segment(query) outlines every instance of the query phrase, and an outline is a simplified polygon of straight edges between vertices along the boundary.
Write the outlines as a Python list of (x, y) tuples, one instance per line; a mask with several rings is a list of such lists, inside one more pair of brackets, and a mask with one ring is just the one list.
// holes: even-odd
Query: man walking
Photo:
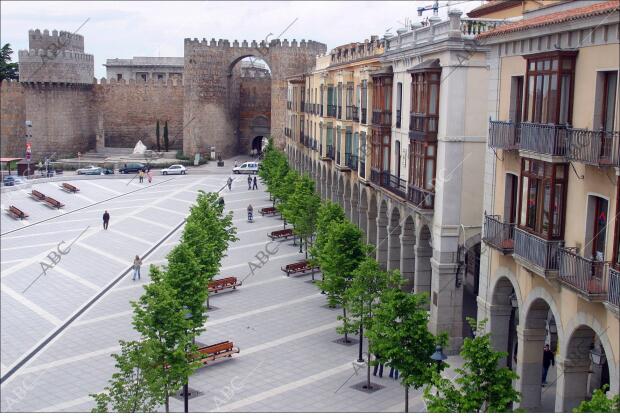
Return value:
[(139, 281), (140, 277), (140, 269), (142, 264), (142, 260), (140, 259), (139, 255), (136, 255), (133, 262), (133, 271), (134, 271), (132, 280), (136, 281), (136, 276)]
[(108, 229), (108, 226), (110, 218), (110, 214), (106, 210), (103, 215), (103, 229), (106, 230)]
[(550, 347), (549, 344), (545, 344), (544, 350), (543, 353), (543, 363), (542, 382), (542, 386), (545, 386), (547, 384), (546, 380), (549, 368), (551, 365), (555, 365), (554, 355), (552, 351), (550, 351)]
[(139, 183), (143, 183), (144, 177), (144, 170), (140, 170), (139, 173)]
[(258, 177), (254, 176), (253, 181), (253, 185), (252, 189), (255, 190), (257, 190), (257, 178)]
[(229, 177), (227, 181), (227, 185), (230, 192), (232, 184), (233, 181), (231, 177)]
[(251, 174), (248, 174), (248, 179), (247, 177), (248, 185), (248, 190), (251, 190), (252, 184), (252, 179)]

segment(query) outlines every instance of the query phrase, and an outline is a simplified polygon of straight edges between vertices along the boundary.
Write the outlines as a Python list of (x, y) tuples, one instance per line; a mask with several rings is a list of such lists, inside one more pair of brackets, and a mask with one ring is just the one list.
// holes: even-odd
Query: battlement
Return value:
[(264, 41), (257, 42), (256, 40), (248, 41), (244, 39), (241, 43), (237, 40), (235, 40), (231, 43), (228, 39), (220, 39), (216, 41), (214, 37), (210, 41), (204, 38), (200, 41), (196, 38), (193, 39), (185, 38), (184, 42), (186, 46), (191, 45), (210, 48), (220, 48), (224, 49), (229, 48), (293, 48), (315, 50), (319, 53), (325, 53), (327, 48), (325, 44), (315, 41), (302, 39), (299, 44), (295, 38), (289, 43), (288, 39), (281, 40), (279, 39), (274, 39), (268, 42)]
[(3, 92), (18, 91), (18, 92), (22, 90), (23, 86), (22, 85), (19, 81), (15, 80), (8, 80), (6, 79), (1, 82), (0, 83), (0, 88)]
[(29, 32), (29, 49), (60, 50), (68, 50), (80, 52), (84, 52), (84, 37), (81, 35), (65, 31), (52, 30), (51, 35), (49, 30), (45, 29), (42, 33), (40, 29), (31, 29)]
[(151, 79), (146, 81), (141, 79), (132, 79), (126, 80), (124, 79), (118, 80), (114, 78), (107, 79), (103, 77), (99, 80), (93, 77), (93, 84), (98, 85), (104, 85), (127, 86), (152, 86), (169, 87), (171, 86), (176, 87), (180, 87), (184, 85), (182, 81), (175, 78), (171, 78), (167, 80)]
[(56, 51), (48, 49), (32, 49), (30, 50), (20, 50), (18, 53), (20, 64), (23, 62), (41, 62), (45, 60), (54, 60), (60, 62), (68, 62), (81, 61), (94, 62), (94, 58), (93, 55), (77, 51), (65, 50), (58, 50)]

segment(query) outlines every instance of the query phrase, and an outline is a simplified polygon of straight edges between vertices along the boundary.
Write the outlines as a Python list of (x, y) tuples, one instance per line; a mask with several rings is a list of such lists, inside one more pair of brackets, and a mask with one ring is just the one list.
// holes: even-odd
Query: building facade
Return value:
[(130, 59), (107, 59), (104, 65), (106, 68), (106, 79), (114, 79), (118, 81), (125, 80), (140, 80), (144, 81), (155, 80), (167, 81), (169, 79), (174, 79), (182, 82), (184, 61), (184, 57), (134, 57)]
[[(521, 407), (532, 410), (540, 409), (544, 390), (555, 390), (555, 411), (569, 412), (603, 384), (609, 384), (612, 392), (618, 394), (619, 386), (620, 226), (620, 153), (618, 129), (619, 4), (613, 1), (559, 3), (525, 13), (522, 20), (479, 35), (478, 42), (488, 48), (489, 79), (488, 110), (489, 125), (484, 184), (484, 225), (480, 280), (478, 320), (486, 319), (495, 349), (508, 352), (506, 365), (515, 369), (519, 377), (515, 384), (522, 395)], [(556, 376), (548, 378), (549, 386), (541, 388), (543, 348), (548, 343), (556, 358)]]

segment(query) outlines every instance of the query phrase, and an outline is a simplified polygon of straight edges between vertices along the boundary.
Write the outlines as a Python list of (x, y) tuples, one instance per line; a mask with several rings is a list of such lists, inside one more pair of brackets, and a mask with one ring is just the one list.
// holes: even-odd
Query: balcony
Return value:
[(337, 106), (337, 117), (338, 119), (342, 119), (342, 106)]
[(346, 120), (353, 120), (353, 110), (356, 109), (357, 109), (357, 107), (348, 105), (346, 108)]
[(620, 271), (617, 270), (609, 266), (608, 271), (608, 287), (607, 300), (609, 304), (613, 305), (617, 308), (620, 308)]
[(514, 248), (514, 236), (515, 224), (502, 222), (499, 215), (485, 215), (484, 230), (483, 240), (486, 244), (498, 250), (503, 254), (513, 253)]
[(324, 105), (322, 104), (320, 104), (320, 116), (323, 117), (324, 113)]
[(524, 121), (521, 125), (521, 131), (519, 149), (523, 151), (531, 152), (546, 156), (555, 157), (562, 157), (566, 156), (567, 148), (567, 131), (566, 126), (550, 124), (526, 123)]
[(292, 109), (292, 103), (291, 101), (287, 101), (287, 109), (290, 110)]
[(299, 140), (301, 144), (304, 144), (304, 133), (305, 132), (301, 131), (299, 133)]
[(499, 121), (489, 121), (489, 139), (488, 143), (489, 147), (496, 149), (509, 150), (518, 150), (520, 141), (521, 129), (520, 124), (508, 121), (509, 122)]
[(407, 198), (407, 184), (406, 180), (402, 179), (397, 176), (393, 175), (388, 172), (384, 172), (383, 177), (384, 187), (393, 193), (402, 197), (403, 198)]
[(544, 277), (555, 277), (549, 275), (549, 272), (557, 272), (559, 267), (558, 258), (558, 251), (564, 245), (564, 241), (554, 240), (547, 240), (519, 228), (515, 228), (514, 233), (514, 257), (522, 262), (525, 267)]
[(387, 110), (373, 110), (372, 117), (372, 124), (374, 125), (387, 126), (391, 126), (391, 111)]
[(284, 131), (286, 137), (291, 138), (291, 129), (287, 128), (285, 128)]
[(438, 116), (415, 113), (410, 113), (409, 139), (413, 140), (426, 141), (431, 141), (436, 139), (438, 120)]
[(336, 106), (331, 104), (328, 104), (327, 107), (327, 116), (330, 117), (336, 117), (337, 113)]
[(304, 112), (305, 110), (305, 101), (302, 100), (300, 104), (299, 110), (300, 112)]
[(345, 160), (346, 166), (348, 166), (351, 170), (356, 171), (358, 170), (358, 156), (350, 153), (346, 153), (345, 156)]
[(573, 289), (591, 301), (603, 301), (607, 299), (606, 264), (605, 262), (587, 259), (577, 254), (576, 249), (572, 248), (560, 248), (558, 253), (559, 271), (558, 275), (560, 282)]
[(352, 106), (351, 109), (351, 119), (356, 122), (359, 122), (359, 107), (355, 106)]
[(595, 131), (584, 129), (567, 128), (568, 144), (568, 148), (567, 157), (571, 160), (597, 166), (609, 166), (620, 167), (620, 155), (619, 132)]
[(327, 145), (327, 150), (326, 157), (332, 160), (334, 160), (334, 149), (333, 145)]
[(434, 208), (434, 192), (433, 192), (419, 188), (413, 185), (409, 185), (407, 195), (407, 200), (415, 206), (415, 208), (422, 210), (430, 210)]
[(360, 119), (361, 124), (367, 124), (367, 108), (361, 108), (361, 121)]
[(379, 186), (381, 186), (381, 172), (373, 168), (371, 168), (371, 172), (370, 181), (375, 184)]

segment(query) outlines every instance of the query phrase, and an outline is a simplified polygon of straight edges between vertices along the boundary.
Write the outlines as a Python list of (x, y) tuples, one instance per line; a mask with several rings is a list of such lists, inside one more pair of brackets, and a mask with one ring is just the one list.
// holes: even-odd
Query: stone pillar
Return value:
[(387, 244), (388, 248), (387, 253), (387, 270), (400, 270), (401, 258), (401, 246), (400, 242), (401, 236), (401, 227), (398, 223), (396, 226), (393, 226), (388, 229), (388, 237)]
[(385, 215), (380, 214), (376, 221), (376, 259), (382, 269), (387, 270), (387, 251), (388, 243), (387, 239), (388, 231), (388, 220)]
[(485, 313), (487, 317), (487, 330), (490, 335), (491, 346), (497, 351), (509, 353), (510, 354), (499, 363), (503, 366), (507, 366), (508, 362), (511, 358), (509, 349), (510, 329), (510, 319), (513, 308), (509, 305), (491, 305), (485, 302), (484, 306), (481, 308), (480, 302), (478, 302), (478, 310), (482, 309), (486, 309)]
[(366, 244), (368, 240), (367, 234), (368, 236), (368, 221), (367, 214), (368, 216), (367, 209), (367, 203), (365, 200), (361, 200), (359, 206), (358, 204), (359, 216), (359, 227), (362, 231), (365, 237), (364, 239), (363, 239)]
[(456, 263), (440, 263), (433, 257), (431, 260), (432, 274), (431, 285), (431, 304), (430, 329), (433, 334), (447, 333), (449, 338), (449, 345), (446, 351), (449, 354), (458, 354), (463, 340), (463, 318), (462, 314), (463, 294), (463, 286), (462, 284), (457, 288), (455, 284), (457, 267)]
[(351, 198), (351, 209), (350, 207), (351, 213), (351, 222), (355, 225), (359, 227), (361, 226), (360, 222), (359, 205), (359, 195), (352, 195)]
[(376, 245), (377, 243), (377, 221), (376, 212), (368, 211), (367, 216), (367, 244)]
[(425, 292), (430, 294), (431, 288), (431, 283), (432, 271), (431, 264), (432, 248), (428, 246), (424, 247), (420, 247), (420, 241), (415, 245), (414, 252), (415, 257), (414, 272), (415, 277), (414, 286), (414, 293), (420, 293)]
[[(350, 195), (347, 195), (347, 193), (343, 193), (342, 196), (342, 205), (344, 209), (345, 215), (346, 218), (350, 220), (351, 218), (351, 206)], [(346, 199), (349, 198), (349, 200)]]
[(400, 237), (400, 269), (401, 275), (406, 281), (403, 289), (410, 292), (414, 287), (415, 265), (415, 240), (414, 235), (406, 235), (403, 227), (403, 232)]
[(528, 410), (536, 410), (540, 408), (541, 402), (542, 360), (543, 352), (545, 341), (545, 328), (530, 329), (524, 328), (522, 324), (517, 327), (518, 346), (517, 357), (517, 374), (519, 378), (516, 382), (516, 390), (522, 394), (521, 401), (517, 405), (522, 408)]
[(558, 357), (556, 361), (557, 381), (555, 407), (555, 412), (570, 412), (582, 402), (587, 396), (587, 391), (590, 363), (590, 359), (571, 359)]

